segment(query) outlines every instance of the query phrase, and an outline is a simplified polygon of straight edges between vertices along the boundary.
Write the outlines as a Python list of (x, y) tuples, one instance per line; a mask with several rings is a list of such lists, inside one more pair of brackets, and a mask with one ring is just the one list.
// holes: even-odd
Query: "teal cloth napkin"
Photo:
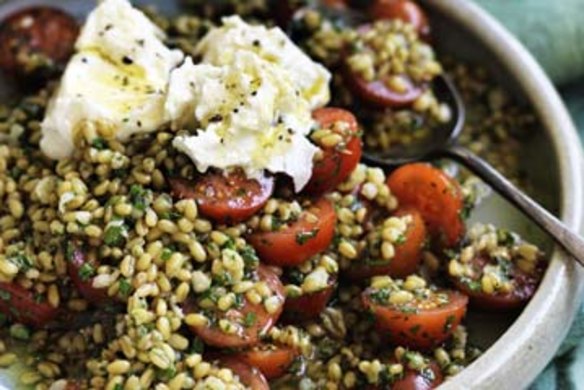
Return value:
[[(584, 15), (584, 0), (474, 0), (501, 21), (513, 33), (518, 37), (540, 63), (558, 87), (572, 114), (581, 136), (584, 140), (584, 23), (581, 19)], [(553, 360), (532, 386), (532, 390), (584, 390), (584, 306), (576, 319), (566, 339)]]

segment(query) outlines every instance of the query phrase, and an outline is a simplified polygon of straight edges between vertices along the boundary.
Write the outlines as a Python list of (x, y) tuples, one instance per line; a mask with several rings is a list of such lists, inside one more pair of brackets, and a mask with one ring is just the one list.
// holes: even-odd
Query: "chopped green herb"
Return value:
[(398, 309), (403, 313), (408, 314), (414, 314), (418, 313), (418, 309), (414, 307), (408, 306), (403, 306)]
[(242, 257), (244, 261), (245, 267), (249, 269), (256, 269), (259, 264), (259, 259), (253, 247), (249, 245), (244, 246), (239, 252)]
[(32, 261), (25, 255), (21, 253), (17, 253), (19, 254), (14, 254), (9, 256), (8, 259), (10, 261), (14, 264), (18, 266), (19, 269), (25, 272), (32, 268)]
[(339, 342), (328, 337), (324, 337), (317, 345), (317, 354), (320, 359), (327, 360), (336, 354), (340, 347)]
[(70, 262), (73, 261), (75, 254), (76, 247), (69, 241), (66, 244), (65, 252), (66, 260)]
[(87, 281), (91, 279), (95, 274), (95, 270), (93, 266), (92, 265), (88, 263), (84, 263), (78, 270), (78, 274), (82, 281)]
[(173, 221), (176, 221), (182, 218), (182, 214), (178, 213), (179, 212), (169, 211), (171, 212), (166, 212), (161, 214), (161, 218)]
[(122, 296), (129, 296), (130, 293), (132, 289), (132, 286), (128, 279), (124, 279), (126, 278), (119, 280), (119, 291)]
[(301, 271), (295, 268), (291, 269), (287, 272), (287, 278), (289, 283), (297, 285), (301, 285), (304, 279), (304, 276)]
[(519, 239), (519, 237), (515, 234), (505, 229), (497, 229), (497, 233), (496, 231), (498, 243), (505, 246), (512, 246), (518, 243)]
[(169, 381), (176, 376), (177, 371), (175, 366), (174, 365), (164, 370), (157, 370), (157, 378), (164, 382), (168, 382)]
[(235, 300), (234, 304), (236, 308), (241, 308), (244, 304), (244, 299), (243, 294), (235, 294)]
[(406, 241), (406, 236), (403, 234), (402, 234), (398, 236), (395, 242), (396, 245), (401, 245), (405, 243)]
[(244, 320), (244, 326), (248, 328), (254, 325), (255, 325), (257, 318), (256, 314), (253, 312), (248, 312), (245, 317)]
[(443, 333), (447, 333), (452, 329), (454, 322), (456, 318), (454, 315), (451, 315), (447, 317), (447, 318), (443, 328)]
[(388, 300), (390, 295), (390, 291), (387, 289), (380, 289), (377, 291), (375, 291), (370, 294), (370, 298), (375, 302), (378, 303), (383, 304), (387, 303)]
[(106, 245), (113, 246), (120, 246), (124, 241), (125, 236), (126, 232), (126, 228), (125, 225), (110, 225), (105, 232), (104, 237), (104, 241)]
[(161, 258), (163, 261), (167, 261), (172, 257), (173, 251), (168, 248), (164, 248), (161, 254)]
[(470, 203), (464, 202), (463, 206), (460, 211), (459, 214), (459, 215), (462, 220), (467, 220), (470, 216), (474, 208), (474, 204)]
[(299, 356), (294, 359), (290, 365), (287, 370), (290, 374), (294, 375), (298, 375), (302, 373), (304, 369), (305, 364), (304, 363), (304, 358), (301, 356)]
[(149, 206), (151, 202), (150, 198), (151, 192), (145, 189), (139, 185), (132, 185), (129, 193), (131, 201), (133, 205), (137, 210), (144, 211)]
[(97, 137), (92, 141), (91, 146), (94, 148), (98, 150), (103, 150), (107, 148), (108, 147), (108, 143), (107, 142), (104, 138), (100, 137)]
[(300, 232), (296, 234), (296, 242), (300, 245), (304, 245), (309, 240), (315, 238), (318, 234), (319, 230), (320, 229), (316, 228), (308, 232)]
[(204, 353), (205, 345), (203, 341), (200, 338), (196, 337), (195, 337), (191, 343), (190, 352), (193, 353), (203, 354)]

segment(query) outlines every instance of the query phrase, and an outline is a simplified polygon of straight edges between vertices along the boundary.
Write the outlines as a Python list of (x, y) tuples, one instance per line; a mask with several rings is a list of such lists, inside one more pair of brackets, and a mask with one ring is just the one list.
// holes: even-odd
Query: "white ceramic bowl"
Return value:
[[(583, 216), (582, 149), (576, 130), (567, 110), (554, 87), (541, 68), (523, 46), (502, 26), (488, 14), (468, 0), (428, 0), (425, 5), (433, 12), (437, 35), (436, 42), (448, 51), (481, 63), (495, 74), (497, 79), (513, 92), (515, 97), (532, 106), (542, 124), (541, 135), (545, 138), (526, 146), (524, 166), (533, 168), (529, 171), (535, 173), (536, 186), (542, 197), (549, 200), (548, 207), (558, 210), (563, 222), (576, 231), (581, 231)], [(457, 376), (443, 385), (442, 389), (517, 389), (527, 387), (546, 366), (564, 338), (581, 303), (584, 284), (584, 273), (577, 263), (564, 254), (560, 249), (553, 247), (551, 264), (537, 293), (530, 303), (512, 325), (479, 359)]]
[[(584, 212), (583, 203), (582, 152), (576, 130), (565, 107), (550, 81), (528, 52), (495, 20), (468, 0), (426, 0), (425, 5), (430, 12), (438, 49), (455, 57), (476, 63), (488, 68), (516, 99), (533, 107), (541, 123), (541, 127), (532, 141), (524, 145), (523, 164), (532, 176), (538, 197), (552, 210), (559, 210), (559, 214), (568, 226), (575, 230), (580, 230)], [(471, 340), (488, 349), (479, 359), (461, 373), (443, 385), (442, 389), (511, 389), (527, 387), (548, 363), (565, 336), (576, 311), (580, 306), (584, 283), (584, 272), (576, 263), (559, 250), (527, 220), (499, 198), (493, 196), (478, 209), (474, 218), (484, 222), (492, 222), (518, 231), (528, 239), (534, 239), (551, 254), (552, 261), (537, 294), (519, 316), (474, 314), (469, 317)], [(0, 17), (24, 6), (35, 4), (49, 4), (61, 7), (81, 17), (92, 7), (92, 2), (84, 0), (12, 0), (0, 5)], [(176, 1), (162, 0), (135, 0), (139, 4), (156, 4), (166, 12), (176, 12)], [(16, 388), (10, 375), (0, 375), (0, 388)], [(11, 94), (7, 84), (0, 79), (0, 98)]]

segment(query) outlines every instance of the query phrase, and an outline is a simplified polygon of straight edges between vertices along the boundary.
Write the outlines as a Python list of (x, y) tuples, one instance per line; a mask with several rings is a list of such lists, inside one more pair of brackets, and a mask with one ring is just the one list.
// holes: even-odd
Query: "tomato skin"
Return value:
[(377, 386), (370, 386), (368, 390), (380, 390), (384, 389), (391, 390), (431, 390), (436, 388), (443, 383), (443, 374), (436, 362), (432, 361), (429, 365), (429, 369), (434, 373), (434, 379), (430, 380), (417, 371), (409, 369), (406, 369), (405, 374), (403, 378), (392, 383), (392, 384), (385, 387)]
[(408, 90), (404, 93), (400, 93), (392, 90), (387, 86), (383, 80), (379, 80), (367, 81), (351, 70), (345, 63), (343, 75), (348, 87), (361, 99), (366, 103), (378, 108), (402, 108), (411, 105), (416, 99), (422, 95), (427, 88), (427, 85), (417, 85), (409, 78), (402, 74)]
[(254, 390), (271, 390), (268, 382), (262, 373), (255, 367), (249, 365), (235, 358), (229, 358), (223, 358), (218, 362), (223, 367), (231, 369), (234, 374), (238, 376), (242, 384)]
[(236, 359), (251, 366), (256, 368), (264, 375), (266, 379), (270, 380), (278, 378), (286, 374), (287, 370), (299, 354), (297, 351), (289, 347), (278, 346), (274, 348), (270, 348), (270, 346), (264, 346), (260, 345), (254, 349), (237, 353), (231, 356)]
[(430, 27), (427, 15), (417, 3), (411, 0), (375, 0), (369, 10), (370, 13), (374, 19), (398, 19), (413, 25), (416, 30), (421, 37), (426, 40), (430, 37)]
[[(311, 257), (321, 252), (327, 248), (333, 239), (336, 220), (336, 215), (332, 203), (325, 198), (321, 198), (313, 204), (314, 214), (318, 219), (314, 222), (308, 220), (306, 212), (302, 213), (297, 221), (293, 222), (286, 229), (273, 232), (259, 232), (251, 234), (248, 238), (248, 242), (253, 246), (261, 260), (267, 264), (284, 267), (300, 265)], [(304, 242), (299, 242), (298, 237), (303, 234), (313, 235)]]
[(320, 291), (308, 294), (304, 294), (298, 297), (287, 297), (284, 308), (283, 317), (289, 322), (293, 322), (295, 323), (308, 321), (317, 317), (321, 314), (330, 300), (336, 288), (336, 278), (330, 278), (327, 287)]
[(422, 309), (412, 313), (407, 313), (398, 309), (375, 304), (368, 295), (371, 290), (366, 290), (362, 296), (365, 307), (372, 311), (376, 319), (376, 329), (379, 334), (386, 337), (395, 345), (401, 345), (412, 348), (429, 349), (439, 345), (450, 337), (452, 333), (458, 326), (466, 313), (468, 302), (468, 297), (456, 291), (448, 291), (449, 303), (445, 306), (433, 309)]
[[(473, 290), (466, 284), (458, 278), (450, 277), (455, 287), (470, 298), (470, 302), (472, 306), (486, 311), (499, 312), (505, 312), (520, 309), (528, 303), (537, 290), (543, 274), (543, 269), (539, 269), (536, 274), (530, 275), (522, 271), (516, 266), (511, 270), (511, 277), (515, 282), (516, 288), (512, 292), (504, 294), (499, 293), (495, 294), (488, 294), (481, 291)], [(490, 263), (486, 256), (476, 256), (471, 262), (472, 266), (478, 269), (482, 269), (486, 265)]]
[(388, 275), (395, 278), (404, 278), (414, 273), (420, 263), (427, 236), (425, 223), (420, 214), (417, 210), (410, 208), (401, 208), (393, 214), (398, 217), (402, 217), (408, 215), (412, 216), (412, 221), (409, 225), (405, 235), (405, 239), (404, 243), (395, 245), (395, 256), (388, 264), (382, 265), (368, 265), (355, 262), (347, 269), (345, 273), (349, 279), (357, 281), (363, 280), (378, 275)]
[(173, 195), (180, 199), (195, 199), (202, 215), (209, 218), (218, 223), (227, 224), (242, 222), (252, 216), (263, 207), (273, 193), (274, 187), (274, 179), (270, 177), (265, 177), (258, 181), (254, 179), (248, 179), (243, 172), (237, 171), (225, 175), (221, 173), (206, 173), (193, 182), (175, 178), (169, 180)]
[(0, 312), (9, 318), (14, 321), (38, 328), (42, 328), (58, 316), (59, 311), (46, 302), (41, 303), (35, 302), (34, 293), (14, 283), (0, 282), (0, 292), (2, 292), (2, 297), (0, 297)]
[(441, 370), (436, 362), (431, 362), (429, 367), (432, 371), (434, 375), (434, 380), (431, 381), (416, 371), (412, 370), (407, 370), (404, 378), (393, 383), (391, 389), (394, 390), (430, 390), (439, 386), (443, 381), (443, 376)]
[[(241, 309), (232, 309), (222, 314), (222, 318), (244, 318), (249, 313), (254, 313), (256, 319), (253, 325), (247, 327), (239, 334), (227, 334), (215, 327), (204, 326), (194, 327), (190, 329), (207, 344), (213, 346), (223, 348), (241, 348), (252, 347), (260, 342), (260, 336), (266, 333), (278, 320), (283, 310), (284, 296), (284, 288), (277, 274), (270, 268), (260, 264), (257, 272), (260, 280), (265, 281), (275, 295), (279, 297), (282, 303), (278, 311), (272, 314), (267, 312), (262, 303), (255, 305), (246, 300)], [(195, 309), (186, 304), (183, 308), (185, 313), (190, 313)]]
[(347, 124), (352, 136), (345, 136), (346, 149), (340, 150), (333, 148), (322, 148), (323, 152), (323, 158), (315, 162), (313, 168), (312, 177), (304, 191), (310, 194), (321, 194), (333, 190), (341, 183), (347, 179), (360, 161), (362, 153), (362, 144), (358, 134), (358, 126), (357, 121), (353, 114), (345, 110), (337, 108), (321, 108), (313, 112), (313, 117), (319, 124), (321, 128), (330, 128), (337, 122), (343, 122)]
[(430, 235), (439, 240), (440, 244), (446, 247), (455, 247), (465, 233), (465, 226), (461, 216), (464, 205), (463, 196), (459, 184), (440, 170), (424, 163), (414, 163), (405, 165), (397, 169), (389, 176), (387, 183), (391, 191), (398, 199), (400, 206), (410, 207), (418, 210), (427, 224)]
[[(93, 277), (85, 281), (80, 275), (80, 271), (87, 261), (83, 252), (80, 248), (75, 247), (70, 258), (68, 260), (68, 264), (67, 268), (69, 277), (81, 295), (88, 301), (94, 304), (99, 305), (106, 304), (111, 301), (106, 288), (97, 288), (93, 287)], [(94, 269), (98, 268), (94, 264), (91, 264)]]
[(9, 16), (0, 26), (0, 68), (10, 74), (25, 76), (40, 69), (31, 69), (27, 64), (27, 58), (40, 55), (48, 60), (58, 67), (63, 67), (73, 53), (75, 42), (79, 33), (79, 26), (72, 17), (60, 9), (44, 6), (36, 6), (23, 9)]

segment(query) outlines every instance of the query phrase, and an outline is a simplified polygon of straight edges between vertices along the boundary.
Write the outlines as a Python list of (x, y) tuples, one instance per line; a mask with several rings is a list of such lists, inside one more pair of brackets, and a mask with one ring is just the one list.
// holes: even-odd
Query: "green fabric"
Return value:
[[(584, 20), (584, 0), (474, 0), (497, 18), (524, 43), (556, 83), (566, 102), (580, 131), (580, 135), (584, 140)], [(556, 357), (533, 384), (532, 390), (584, 390), (584, 306), (575, 321), (568, 336), (559, 350)]]
[(476, 0), (481, 6), (494, 15), (516, 35), (534, 55), (556, 83), (563, 83), (570, 82), (584, 75), (584, 23), (581, 19), (584, 15), (584, 0)]

